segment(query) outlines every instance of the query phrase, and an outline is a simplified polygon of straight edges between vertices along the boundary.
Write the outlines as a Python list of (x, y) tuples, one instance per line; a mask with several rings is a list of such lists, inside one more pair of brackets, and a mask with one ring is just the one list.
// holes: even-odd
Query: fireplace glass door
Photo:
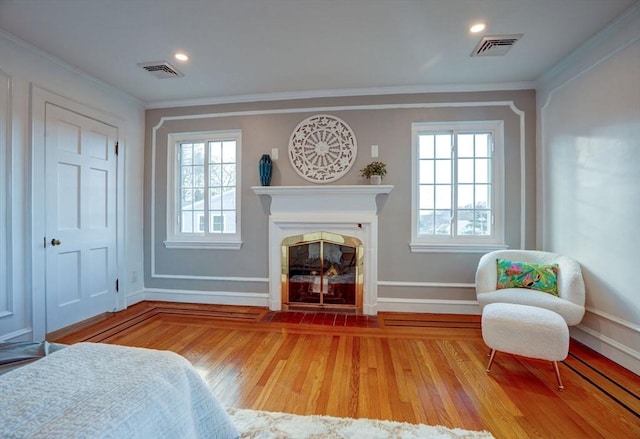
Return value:
[(283, 280), (287, 283), (283, 287), (285, 293), (283, 300), (287, 305), (310, 306), (326, 306), (342, 308), (357, 308), (361, 301), (362, 284), (361, 275), (361, 253), (362, 247), (357, 239), (324, 232), (301, 235), (299, 241), (294, 237), (285, 241), (295, 241), (283, 246), (283, 259), (286, 259), (286, 274), (283, 272)]

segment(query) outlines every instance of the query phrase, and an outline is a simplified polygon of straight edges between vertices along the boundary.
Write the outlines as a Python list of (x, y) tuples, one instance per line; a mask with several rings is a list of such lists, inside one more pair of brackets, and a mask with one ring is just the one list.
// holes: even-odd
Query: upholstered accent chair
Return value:
[[(490, 303), (507, 303), (525, 305), (548, 309), (562, 316), (569, 327), (580, 323), (585, 313), (585, 288), (580, 265), (572, 258), (555, 253), (530, 250), (499, 250), (485, 254), (478, 263), (475, 282), (477, 299), (482, 309)], [(498, 277), (497, 258), (537, 264), (558, 264), (557, 283), (558, 296), (527, 288), (497, 288)]]

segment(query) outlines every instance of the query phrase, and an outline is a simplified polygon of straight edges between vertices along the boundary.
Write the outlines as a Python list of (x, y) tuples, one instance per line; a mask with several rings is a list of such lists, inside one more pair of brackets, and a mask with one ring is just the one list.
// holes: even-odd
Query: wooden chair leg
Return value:
[(559, 390), (564, 390), (564, 387), (562, 383), (558, 366), (557, 361), (553, 361), (553, 363), (554, 367)]
[(487, 373), (489, 373), (495, 357), (496, 351), (495, 349), (492, 349), (490, 355), (489, 363), (488, 364), (486, 370)]

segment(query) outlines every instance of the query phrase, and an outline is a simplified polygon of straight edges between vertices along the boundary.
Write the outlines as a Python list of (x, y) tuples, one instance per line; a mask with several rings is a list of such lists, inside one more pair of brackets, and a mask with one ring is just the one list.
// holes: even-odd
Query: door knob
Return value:
[(51, 240), (51, 245), (53, 246), (57, 246), (61, 244), (61, 241), (55, 238)]

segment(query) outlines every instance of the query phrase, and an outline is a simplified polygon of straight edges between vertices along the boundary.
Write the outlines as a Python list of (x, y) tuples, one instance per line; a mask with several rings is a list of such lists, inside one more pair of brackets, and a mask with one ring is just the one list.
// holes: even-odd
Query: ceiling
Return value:
[[(397, 92), (519, 88), (531, 86), (536, 79), (631, 6), (635, 0), (0, 0), (0, 28), (79, 69), (144, 101), (148, 106), (177, 105), (181, 102), (204, 100), (216, 101)], [(505, 56), (470, 57), (471, 53), (483, 35), (506, 35), (524, 34)], [(179, 78), (157, 79), (136, 64), (148, 61), (168, 61), (185, 75)], [(469, 26), (478, 21), (487, 22), (487, 28), (479, 34), (468, 33)], [(177, 49), (188, 53), (191, 59), (186, 63), (177, 62), (172, 56)]]

